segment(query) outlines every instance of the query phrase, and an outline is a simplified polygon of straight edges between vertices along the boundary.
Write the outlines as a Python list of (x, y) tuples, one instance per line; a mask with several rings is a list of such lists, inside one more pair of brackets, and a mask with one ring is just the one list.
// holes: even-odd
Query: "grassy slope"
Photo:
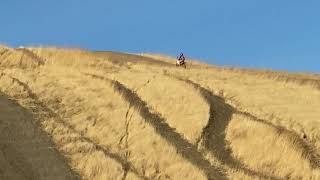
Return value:
[[(43, 176), (50, 177), (71, 175), (85, 179), (206, 179), (210, 178), (221, 179), (312, 179), (320, 178), (319, 170), (320, 138), (319, 128), (320, 104), (319, 77), (315, 75), (219, 68), (195, 62), (189, 62), (187, 70), (174, 67), (174, 59), (157, 55), (131, 55), (112, 52), (88, 52), (75, 49), (71, 50), (50, 48), (15, 49), (0, 47), (0, 92), (18, 104), (11, 108), (17, 111), (20, 107), (35, 117), (29, 120), (37, 122), (33, 127), (39, 127), (48, 134), (58, 150), (65, 160), (49, 164), (61, 169), (60, 163), (65, 163), (61, 171), (46, 171), (40, 168), (41, 162), (28, 161), (32, 156), (22, 151), (28, 165), (27, 171), (24, 164), (20, 165), (23, 171), (32, 172), (39, 177)], [(9, 161), (0, 153), (0, 168), (9, 163), (20, 164), (16, 157), (8, 155)], [(12, 172), (14, 168), (0, 169), (0, 177)], [(0, 115), (1, 122), (11, 121), (8, 116)], [(33, 154), (39, 151), (40, 145), (28, 151)], [(18, 173), (19, 177), (29, 178), (28, 173)], [(15, 146), (22, 146), (21, 141), (15, 140)], [(5, 148), (1, 147), (0, 152), (5, 153)], [(28, 132), (30, 128), (19, 130)], [(4, 98), (0, 103), (7, 103)]]

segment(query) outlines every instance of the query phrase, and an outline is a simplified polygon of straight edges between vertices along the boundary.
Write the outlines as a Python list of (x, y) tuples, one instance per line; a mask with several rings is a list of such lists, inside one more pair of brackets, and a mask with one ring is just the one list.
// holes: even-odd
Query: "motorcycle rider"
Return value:
[(179, 57), (178, 55), (177, 57), (176, 66), (181, 66), (185, 68), (186, 68), (185, 59), (186, 59), (183, 53), (180, 53)]
[(180, 62), (184, 62), (185, 60), (184, 54), (182, 53), (181, 52), (178, 58), (177, 56), (178, 61)]

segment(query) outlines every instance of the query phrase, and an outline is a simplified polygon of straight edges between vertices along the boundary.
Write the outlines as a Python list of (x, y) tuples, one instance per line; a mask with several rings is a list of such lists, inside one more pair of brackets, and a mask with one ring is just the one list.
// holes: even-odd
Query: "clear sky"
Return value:
[(14, 47), (22, 45), (52, 45), (68, 47), (78, 47), (95, 50), (112, 50), (128, 52), (151, 52), (175, 55), (181, 52), (192, 58), (201, 59), (213, 64), (233, 66), (263, 68), (279, 70), (320, 72), (320, 1), (314, 0), (270, 0), (266, 1), (258, 0), (158, 0), (14, 0), (1, 0), (0, 9), (0, 43)]

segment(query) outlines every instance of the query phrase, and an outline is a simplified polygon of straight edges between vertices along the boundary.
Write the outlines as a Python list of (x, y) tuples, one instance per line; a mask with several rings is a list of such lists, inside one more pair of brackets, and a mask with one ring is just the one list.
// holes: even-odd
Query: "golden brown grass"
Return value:
[[(173, 58), (150, 54), (136, 55), (108, 52), (91, 52), (78, 49), (39, 48), (14, 49), (0, 46), (0, 90), (3, 94), (0, 99), (0, 105), (8, 109), (0, 115), (1, 122), (11, 121), (19, 123), (19, 118), (13, 115), (21, 109), (34, 118), (28, 118), (30, 128), (22, 128), (15, 134), (19, 138), (13, 141), (13, 149), (24, 146), (20, 133), (27, 133), (33, 128), (39, 128), (47, 134), (46, 138), (57, 151), (46, 156), (41, 156), (42, 161), (21, 161), (14, 155), (6, 154), (6, 149), (0, 145), (0, 167), (8, 167), (0, 172), (0, 176), (12, 179), (50, 177), (79, 177), (83, 179), (307, 179), (320, 179), (320, 146), (319, 119), (320, 91), (316, 88), (319, 77), (316, 75), (253, 71), (221, 68), (197, 62), (189, 62), (187, 69), (175, 68)], [(20, 157), (31, 160), (38, 151), (46, 155), (47, 150), (39, 151), (43, 144), (21, 151)], [(43, 165), (45, 160), (53, 159), (50, 165)], [(7, 126), (14, 131), (18, 131), (14, 126)], [(4, 134), (0, 134), (0, 139), (5, 139)], [(58, 168), (51, 171), (45, 168)], [(41, 136), (35, 133), (36, 139)], [(22, 171), (17, 171), (18, 166)]]

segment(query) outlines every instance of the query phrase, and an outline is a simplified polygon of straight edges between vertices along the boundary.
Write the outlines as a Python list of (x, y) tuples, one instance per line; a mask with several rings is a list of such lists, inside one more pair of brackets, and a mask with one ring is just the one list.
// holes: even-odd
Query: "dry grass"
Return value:
[(4, 47), (0, 47), (0, 55), (1, 59), (0, 64), (1, 68), (15, 68), (30, 69), (38, 67), (41, 63), (36, 60), (33, 60), (33, 56), (32, 58), (29, 54), (22, 52), (24, 51), (12, 49)]
[[(15, 150), (19, 147), (26, 147), (24, 151), (19, 151), (19, 157), (15, 154), (8, 154), (5, 146), (0, 146), (0, 167), (7, 167), (0, 170), (0, 176), (9, 179), (66, 178), (101, 179), (320, 179), (320, 146), (319, 119), (320, 91), (316, 88), (319, 77), (315, 75), (266, 72), (220, 68), (203, 64), (199, 62), (189, 62), (187, 69), (175, 68), (173, 58), (150, 54), (136, 55), (108, 52), (91, 52), (78, 49), (36, 48), (13, 49), (0, 46), (0, 90), (2, 94), (0, 100), (0, 127), (9, 127), (16, 138), (11, 149)], [(32, 136), (36, 138), (44, 137), (47, 141), (30, 146), (22, 144)], [(26, 120), (19, 120), (18, 111), (30, 114)], [(58, 150), (49, 153), (48, 149), (40, 150), (47, 143)], [(31, 161), (36, 153), (43, 153), (39, 161)], [(14, 122), (18, 125), (2, 126), (3, 122)], [(32, 128), (41, 129), (42, 134), (30, 132)], [(2, 139), (6, 139), (6, 134), (0, 133)], [(32, 134), (23, 138), (21, 134)], [(52, 163), (46, 164), (49, 159)]]

